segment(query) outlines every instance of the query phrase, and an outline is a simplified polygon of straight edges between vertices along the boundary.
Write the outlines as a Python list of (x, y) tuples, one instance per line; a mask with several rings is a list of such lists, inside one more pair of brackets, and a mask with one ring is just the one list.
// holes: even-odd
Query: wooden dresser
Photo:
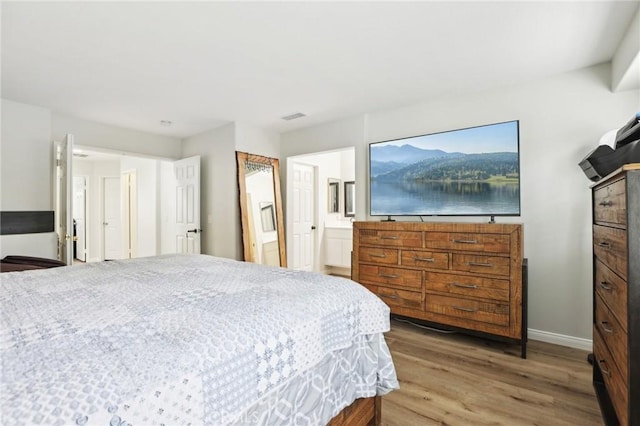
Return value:
[(393, 314), (414, 318), (455, 329), (472, 331), (517, 340), (522, 346), (522, 358), (526, 357), (526, 316), (523, 309), (523, 243), (522, 226), (518, 224), (394, 222), (355, 222), (353, 228), (353, 248), (352, 277), (384, 300), (390, 307)]
[(593, 335), (594, 355), (593, 382), (606, 425), (640, 425), (640, 164), (628, 164), (602, 180), (592, 187), (593, 213), (593, 302)]

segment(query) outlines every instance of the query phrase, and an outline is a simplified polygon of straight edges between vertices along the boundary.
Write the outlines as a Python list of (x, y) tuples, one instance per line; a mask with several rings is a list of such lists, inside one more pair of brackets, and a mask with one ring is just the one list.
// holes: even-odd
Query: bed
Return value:
[(91, 263), (78, 266), (5, 273), (0, 278), (2, 376), (0, 386), (0, 420), (1, 424), (182, 425), (219, 424), (308, 425), (353, 424), (354, 415), (367, 424), (379, 422), (379, 397), (398, 387), (394, 366), (383, 333), (389, 329), (389, 308), (364, 287), (345, 279), (200, 255), (166, 255), (132, 260)]

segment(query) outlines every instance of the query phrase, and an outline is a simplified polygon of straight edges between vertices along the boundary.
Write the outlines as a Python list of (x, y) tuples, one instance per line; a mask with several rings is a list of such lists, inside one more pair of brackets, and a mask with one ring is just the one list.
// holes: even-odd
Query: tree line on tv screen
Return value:
[(469, 154), (454, 158), (435, 158), (424, 160), (374, 177), (371, 179), (382, 181), (403, 180), (426, 181), (458, 180), (463, 181), (492, 181), (517, 182), (519, 175), (518, 153), (487, 153), (485, 154)]

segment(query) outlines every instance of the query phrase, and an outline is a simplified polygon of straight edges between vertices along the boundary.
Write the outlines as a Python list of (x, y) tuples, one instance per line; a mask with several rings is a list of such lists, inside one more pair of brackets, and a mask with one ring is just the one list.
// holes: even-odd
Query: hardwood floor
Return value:
[(474, 426), (479, 425), (536, 425), (545, 426), (560, 425), (583, 426), (603, 424), (598, 405), (591, 383), (591, 368), (586, 359), (588, 352), (530, 340), (528, 346), (528, 359), (520, 359), (520, 346), (457, 334), (444, 334), (419, 328), (393, 319), (391, 331), (385, 335), (396, 366), (400, 389), (383, 397), (382, 412), (382, 424), (403, 426), (454, 425)]

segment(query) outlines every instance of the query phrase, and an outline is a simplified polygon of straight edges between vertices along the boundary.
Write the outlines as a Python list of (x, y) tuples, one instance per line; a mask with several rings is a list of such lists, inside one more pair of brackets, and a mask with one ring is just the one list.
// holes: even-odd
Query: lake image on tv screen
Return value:
[(370, 191), (371, 215), (520, 215), (518, 136), (518, 121), (509, 122), (372, 144), (370, 146)]

